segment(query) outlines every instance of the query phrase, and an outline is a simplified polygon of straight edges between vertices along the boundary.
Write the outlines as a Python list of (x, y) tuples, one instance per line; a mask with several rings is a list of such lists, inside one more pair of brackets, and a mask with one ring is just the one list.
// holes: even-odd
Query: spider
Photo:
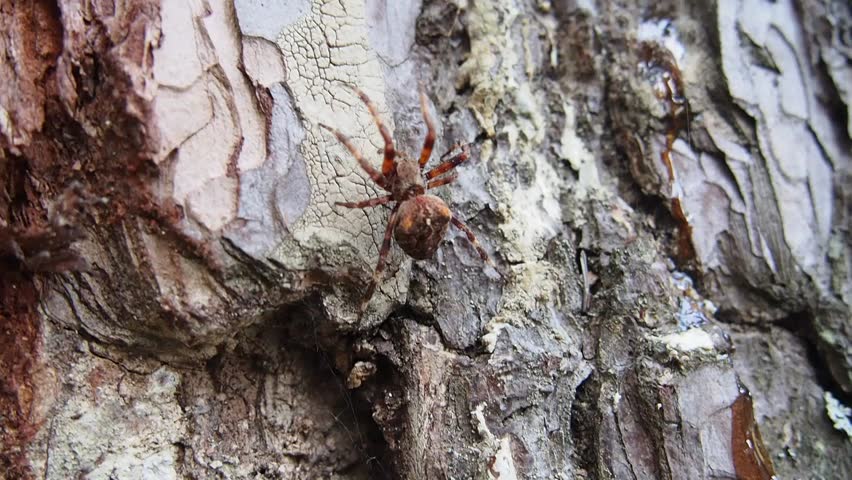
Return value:
[(451, 223), (465, 234), (484, 262), (493, 265), (487, 253), (477, 240), (471, 229), (452, 212), (441, 198), (426, 193), (426, 191), (451, 183), (458, 177), (455, 173), (445, 175), (470, 157), (469, 145), (455, 146), (442, 156), (440, 164), (424, 173), (424, 169), (429, 160), (436, 138), (435, 126), (428, 113), (426, 93), (421, 89), (420, 105), (427, 132), (419, 160), (414, 160), (396, 150), (389, 132), (379, 116), (376, 106), (364, 92), (357, 88), (351, 87), (367, 107), (384, 140), (384, 160), (380, 172), (370, 165), (348, 137), (330, 126), (320, 123), (321, 127), (331, 132), (349, 151), (372, 180), (390, 194), (357, 202), (337, 202), (336, 205), (348, 208), (365, 208), (396, 202), (391, 211), (374, 273), (361, 304), (361, 312), (366, 309), (384, 270), (393, 237), (407, 255), (416, 260), (424, 260), (432, 258)]

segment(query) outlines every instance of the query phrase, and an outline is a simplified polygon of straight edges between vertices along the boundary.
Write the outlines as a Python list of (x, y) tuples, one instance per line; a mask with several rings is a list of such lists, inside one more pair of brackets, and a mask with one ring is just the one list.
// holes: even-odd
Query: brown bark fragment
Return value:
[(3, 373), (0, 388), (0, 470), (3, 478), (33, 478), (27, 454), (27, 447), (41, 426), (41, 420), (34, 415), (33, 405), (40, 386), (33, 383), (35, 371), (40, 367), (39, 348), (41, 337), (40, 319), (36, 311), (38, 295), (32, 278), (6, 271), (0, 277), (0, 369)]
[(731, 446), (736, 475), (743, 480), (771, 480), (776, 477), (771, 459), (766, 450), (755, 418), (751, 396), (748, 390), (740, 385), (740, 394), (732, 406), (732, 427)]
[(0, 103), (5, 111), (0, 130), (0, 147), (16, 153), (19, 145), (27, 145), (34, 133), (42, 128), (45, 117), (44, 105), (49, 94), (50, 85), (54, 80), (57, 57), (61, 53), (63, 32), (59, 17), (59, 9), (55, 2), (48, 0), (31, 1), (6, 1), (0, 5), (0, 51), (7, 52), (4, 60), (0, 66)]

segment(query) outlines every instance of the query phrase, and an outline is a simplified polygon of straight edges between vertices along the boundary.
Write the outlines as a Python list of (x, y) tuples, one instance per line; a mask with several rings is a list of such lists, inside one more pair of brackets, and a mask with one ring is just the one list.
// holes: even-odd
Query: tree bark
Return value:
[[(489, 478), (688, 479), (849, 478), (852, 473), (852, 430), (847, 409), (852, 393), (850, 200), (852, 153), (850, 6), (840, 1), (597, 2), (494, 0), (290, 0), (278, 2), (208, 0), (0, 1), (0, 181), (0, 316), (0, 443), (0, 478)], [(452, 229), (432, 260), (415, 262), (393, 246), (384, 278), (363, 315), (358, 308), (376, 263), (390, 209), (346, 209), (334, 205), (383, 194), (321, 122), (343, 131), (378, 169), (382, 140), (371, 116), (347, 85), (362, 88), (376, 104), (401, 154), (417, 159), (426, 133), (418, 103), (422, 87), (439, 130), (434, 158), (458, 143), (471, 143), (473, 154), (453, 184), (436, 191), (472, 229), (496, 264), (485, 267), (463, 232)]]

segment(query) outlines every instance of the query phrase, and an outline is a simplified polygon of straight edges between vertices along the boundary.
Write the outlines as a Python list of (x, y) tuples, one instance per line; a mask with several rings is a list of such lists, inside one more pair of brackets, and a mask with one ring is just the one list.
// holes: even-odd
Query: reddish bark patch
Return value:
[(151, 0), (126, 1), (121, 9), (108, 8), (108, 2), (96, 2), (96, 6), (68, 3), (60, 5), (44, 0), (0, 7), (0, 23), (6, 33), (0, 35), (0, 48), (15, 46), (6, 66), (0, 65), (0, 82), (10, 88), (0, 89), (0, 103), (10, 112), (13, 143), (0, 133), (0, 147), (17, 155), (26, 163), (28, 175), (37, 181), (39, 197), (49, 198), (76, 181), (85, 186), (92, 194), (109, 201), (109, 208), (101, 209), (99, 223), (113, 224), (131, 215), (149, 218), (169, 232), (182, 217), (181, 210), (160, 205), (150, 187), (160, 173), (152, 159), (159, 145), (155, 130), (149, 128), (152, 107), (144, 86), (151, 81), (152, 45), (151, 33), (159, 30), (159, 2)]
[(673, 145), (680, 131), (688, 124), (688, 104), (685, 93), (681, 72), (676, 61), (670, 51), (657, 43), (643, 41), (640, 45), (640, 57), (654, 77), (658, 77), (655, 81), (655, 95), (666, 104), (669, 124), (666, 134), (666, 143), (661, 155), (661, 159), (667, 169), (669, 191), (674, 195), (671, 199), (671, 211), (678, 225), (677, 240), (677, 256), (679, 261), (683, 263), (694, 259), (696, 255), (692, 238), (692, 228), (682, 208), (682, 204), (675, 191), (674, 185), (676, 181), (675, 170), (671, 156)]
[(0, 132), (0, 148), (9, 148), (16, 144), (25, 143), (34, 132), (41, 128), (44, 120), (43, 106), (46, 92), (47, 77), (51, 76), (61, 49), (63, 32), (59, 17), (59, 9), (55, 2), (44, 0), (32, 1), (25, 0), (0, 3), (0, 51), (14, 53), (5, 54), (0, 66), (0, 103), (9, 115), (11, 132)]
[(740, 394), (732, 406), (732, 432), (731, 445), (735, 470), (738, 479), (745, 480), (771, 480), (776, 478), (771, 460), (764, 446), (754, 415), (752, 398), (746, 387), (740, 386)]
[(683, 209), (679, 198), (671, 198), (671, 210), (675, 219), (679, 224), (676, 237), (677, 241), (676, 250), (677, 258), (681, 264), (686, 262), (695, 258), (696, 254), (692, 239), (692, 227), (689, 223), (685, 213)]
[(0, 2), (0, 52), (6, 53), (0, 67), (0, 103), (8, 116), (0, 135), (0, 373), (0, 478), (32, 478), (25, 449), (41, 427), (33, 411), (38, 399), (38, 386), (33, 379), (39, 365), (42, 325), (38, 310), (39, 292), (37, 285), (39, 273), (80, 269), (84, 264), (70, 246), (83, 235), (83, 226), (121, 221), (128, 213), (144, 212), (158, 224), (174, 225), (181, 213), (158, 205), (150, 191), (150, 182), (159, 174), (151, 159), (156, 140), (147, 129), (150, 101), (139, 93), (150, 71), (151, 53), (146, 31), (158, 31), (159, 11), (154, 0), (129, 0), (119, 14), (114, 10), (46, 0)]
[(4, 372), (0, 378), (0, 471), (5, 473), (5, 478), (32, 478), (32, 472), (26, 456), (26, 447), (38, 431), (39, 425), (34, 421), (32, 412), (36, 390), (32, 382), (32, 374), (38, 363), (38, 348), (41, 331), (40, 321), (36, 311), (38, 296), (32, 279), (24, 275), (7, 272), (0, 277), (0, 372)]

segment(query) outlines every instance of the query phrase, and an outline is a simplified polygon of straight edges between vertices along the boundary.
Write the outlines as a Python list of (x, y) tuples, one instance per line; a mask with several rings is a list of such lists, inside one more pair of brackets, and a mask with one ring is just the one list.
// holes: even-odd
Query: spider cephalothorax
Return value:
[(464, 232), (483, 260), (490, 263), (488, 255), (478, 242), (473, 233), (448, 207), (444, 201), (437, 196), (426, 194), (428, 190), (454, 182), (456, 174), (446, 175), (470, 156), (468, 146), (455, 147), (441, 157), (442, 163), (427, 172), (423, 171), (431, 155), (436, 137), (434, 125), (428, 113), (426, 93), (420, 92), (421, 109), (427, 128), (427, 133), (419, 159), (416, 161), (396, 152), (389, 132), (378, 115), (376, 107), (363, 91), (354, 89), (369, 110), (384, 140), (384, 159), (381, 172), (373, 168), (364, 158), (348, 137), (337, 130), (323, 124), (319, 125), (330, 131), (352, 154), (364, 170), (377, 185), (387, 191), (388, 195), (359, 202), (336, 204), (349, 208), (364, 208), (396, 202), (391, 212), (374, 275), (365, 295), (361, 308), (366, 308), (384, 269), (392, 236), (408, 255), (417, 260), (424, 260), (433, 256), (451, 223)]

